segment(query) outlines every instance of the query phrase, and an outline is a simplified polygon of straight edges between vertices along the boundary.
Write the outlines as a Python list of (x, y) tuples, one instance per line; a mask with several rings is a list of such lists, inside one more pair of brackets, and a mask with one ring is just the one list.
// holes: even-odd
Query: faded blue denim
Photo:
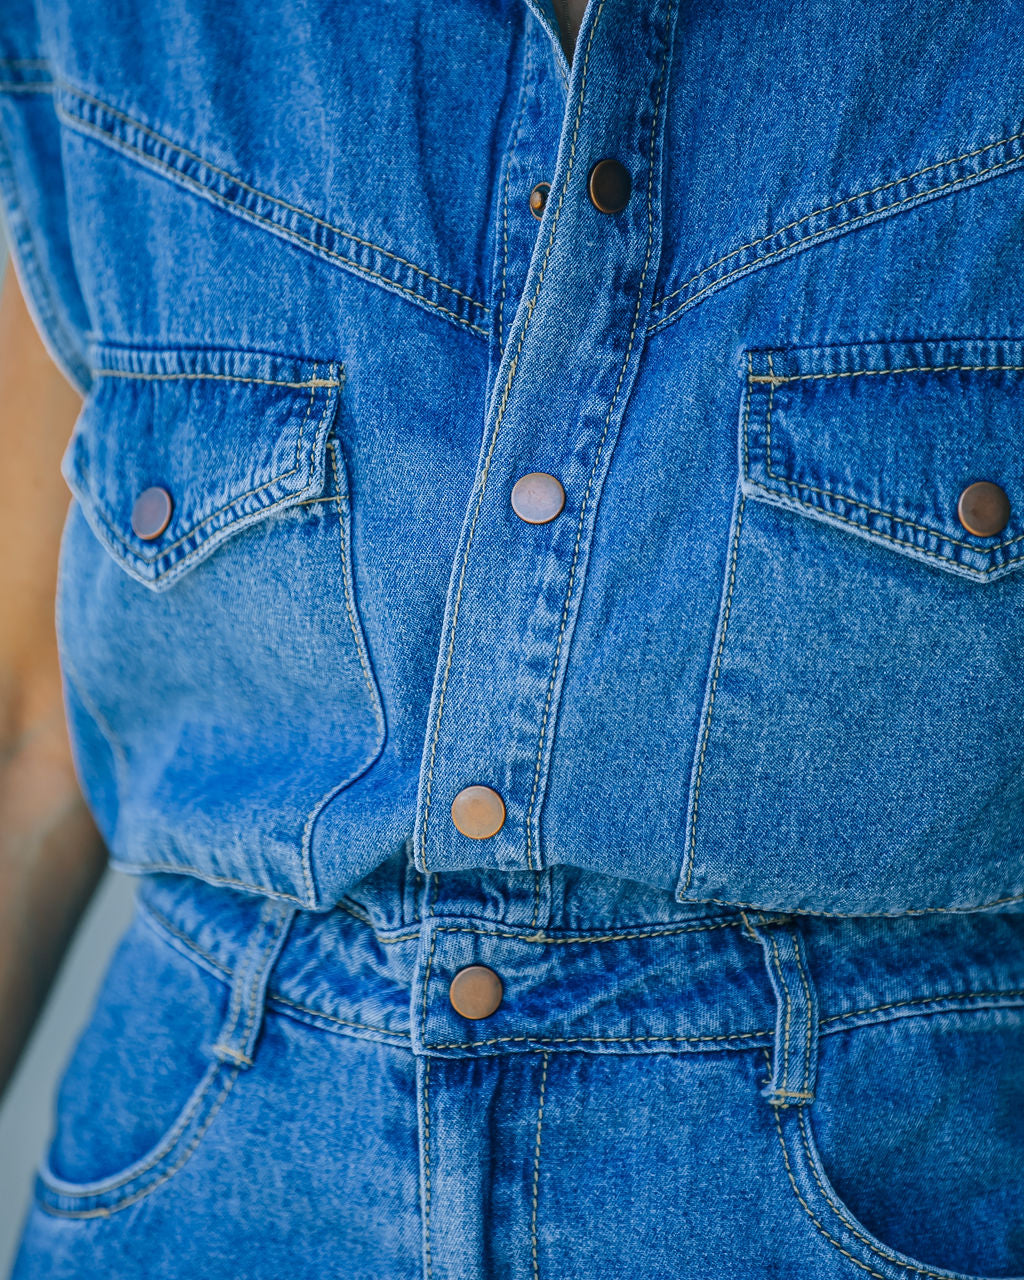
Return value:
[[(545, 0), (293, 0), (5, 0), (0, 18), (0, 188), (17, 271), (50, 351), (86, 398), (63, 464), (73, 498), (63, 543), (56, 619), (78, 775), (117, 866), (140, 874), (143, 903), (69, 1073), (18, 1276), (102, 1275), (548, 1277), (1024, 1276), (1024, 822), (1024, 470), (1019, 407), (1024, 390), (1024, 138), (1019, 4), (1004, 0), (804, 0), (786, 7), (683, 0), (591, 0), (570, 68)], [(465, 1025), (447, 1002), (447, 980), (474, 958), (500, 971), (507, 1000), (491, 1019)], [(957, 518), (959, 493), (978, 479), (1002, 485), (1012, 512), (1000, 536), (976, 537)], [(452, 825), (451, 800), (471, 783), (499, 791), (507, 819), (491, 839), (470, 840)], [(533, 470), (557, 475), (567, 499), (557, 520), (527, 525), (510, 508), (512, 485)], [(590, 168), (607, 156), (627, 167), (633, 194), (620, 214), (599, 213), (586, 192)], [(156, 484), (173, 497), (171, 524), (151, 541), (132, 532), (136, 496)], [(552, 184), (539, 222), (528, 201), (537, 181)]]
[[(400, 853), (324, 915), (171, 875), (145, 878), (138, 911), (62, 1086), (57, 1134), (42, 1172), (14, 1280), (147, 1276), (309, 1280), (494, 1280), (498, 1277), (643, 1280), (1007, 1276), (1024, 1273), (1024, 915), (1018, 911), (843, 921), (688, 906), (630, 881), (562, 868), (542, 873), (444, 873), (426, 878)], [(452, 974), (469, 963), (487, 963), (504, 978), (504, 1002), (493, 1016), (473, 1022), (458, 1016), (447, 998)]]
[[(404, 0), (391, 6), (244, 5), (206, 0), (7, 0), (0, 23), (2, 178), (16, 265), (53, 352), (87, 397), (64, 467), (75, 498), (64, 545), (58, 619), (70, 717), (83, 783), (117, 866), (134, 871), (181, 871), (322, 911), (412, 836), (420, 870), (577, 868), (630, 878), (690, 901), (837, 914), (970, 909), (1024, 898), (1024, 609), (1020, 608), (1024, 490), (1017, 407), (1024, 387), (1022, 45), (1011, 0), (864, 0), (777, 7), (653, 0), (593, 0), (570, 72), (541, 0)], [(507, 806), (503, 829), (486, 842), (460, 835), (448, 815), (453, 796), (472, 782), (495, 787)], [(1001, 484), (1013, 511), (1002, 536), (975, 538), (957, 520), (957, 495), (979, 478)], [(514, 481), (534, 469), (558, 475), (567, 493), (564, 513), (547, 525), (524, 525), (508, 502)], [(587, 196), (587, 172), (604, 155), (630, 170), (633, 197), (620, 215), (599, 213)], [(155, 483), (174, 497), (171, 525), (153, 542), (131, 532), (134, 498)], [(542, 221), (531, 215), (527, 195), (540, 178), (552, 184)]]

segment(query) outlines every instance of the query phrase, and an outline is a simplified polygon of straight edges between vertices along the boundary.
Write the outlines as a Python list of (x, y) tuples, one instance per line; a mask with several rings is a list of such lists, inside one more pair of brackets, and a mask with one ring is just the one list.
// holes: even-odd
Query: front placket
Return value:
[(483, 866), (539, 870), (545, 863), (540, 821), (565, 666), (584, 582), (597, 509), (623, 414), (641, 361), (661, 242), (661, 159), (675, 11), (674, 1), (590, 0), (573, 60), (556, 163), (525, 282), (494, 378), (477, 473), (453, 567), (422, 762), (415, 840), (417, 865), (431, 871)]

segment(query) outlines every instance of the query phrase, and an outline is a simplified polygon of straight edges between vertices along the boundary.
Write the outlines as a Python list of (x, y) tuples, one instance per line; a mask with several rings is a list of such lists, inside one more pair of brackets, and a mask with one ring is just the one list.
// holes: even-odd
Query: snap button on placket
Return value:
[(459, 970), (453, 977), (449, 987), (449, 997), (452, 1007), (464, 1018), (472, 1020), (482, 1019), (490, 1016), (499, 1008), (503, 997), (503, 984), (498, 974), (487, 965), (475, 964)]
[(506, 814), (504, 802), (500, 794), (492, 788), (482, 785), (471, 785), (460, 791), (452, 801), (451, 814), (454, 825), (464, 836), (473, 839), (488, 839), (495, 835), (503, 826)]

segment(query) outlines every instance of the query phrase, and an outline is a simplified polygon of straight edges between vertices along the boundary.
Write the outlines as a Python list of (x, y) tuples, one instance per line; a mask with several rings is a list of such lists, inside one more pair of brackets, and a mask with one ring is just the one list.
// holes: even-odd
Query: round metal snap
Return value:
[(565, 502), (565, 490), (557, 478), (546, 473), (534, 472), (521, 477), (513, 487), (511, 494), (511, 505), (516, 515), (525, 522), (532, 524), (543, 524), (554, 520), (563, 510)]
[(542, 181), (537, 183), (532, 189), (529, 196), (529, 207), (531, 212), (538, 220), (542, 218), (550, 192), (550, 184)]
[(628, 171), (617, 159), (605, 158), (595, 163), (590, 172), (588, 180), (588, 189), (591, 200), (597, 210), (607, 214), (615, 214), (621, 212), (628, 203), (631, 191), (631, 179)]
[(454, 1009), (464, 1018), (475, 1020), (489, 1017), (500, 1007), (503, 995), (503, 985), (499, 976), (493, 969), (481, 964), (474, 964), (461, 969), (453, 976), (449, 989), (449, 998)]
[(500, 831), (505, 819), (505, 805), (499, 793), (491, 788), (483, 785), (472, 785), (460, 791), (454, 798), (451, 808), (452, 820), (459, 832), (471, 839), (488, 839)]
[(141, 492), (134, 503), (131, 516), (131, 527), (136, 536), (143, 540), (155, 540), (168, 528), (173, 510), (173, 501), (169, 492), (161, 486), (151, 486)]
[(1010, 501), (1004, 490), (996, 483), (980, 481), (968, 485), (960, 495), (957, 511), (960, 522), (969, 533), (979, 537), (992, 537), (1001, 533), (1009, 522), (1011, 511)]

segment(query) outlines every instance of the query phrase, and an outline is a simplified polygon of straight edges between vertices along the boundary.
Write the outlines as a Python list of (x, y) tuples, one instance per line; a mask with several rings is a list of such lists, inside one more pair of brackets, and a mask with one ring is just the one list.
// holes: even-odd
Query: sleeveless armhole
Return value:
[(0, 9), (0, 203), (8, 249), (28, 308), (49, 353), (70, 383), (84, 396), (90, 388), (90, 375), (84, 352), (88, 321), (73, 262), (60, 141), (60, 127), (54, 104), (55, 71), (43, 52), (34, 8), (24, 0), (5, 0)]

